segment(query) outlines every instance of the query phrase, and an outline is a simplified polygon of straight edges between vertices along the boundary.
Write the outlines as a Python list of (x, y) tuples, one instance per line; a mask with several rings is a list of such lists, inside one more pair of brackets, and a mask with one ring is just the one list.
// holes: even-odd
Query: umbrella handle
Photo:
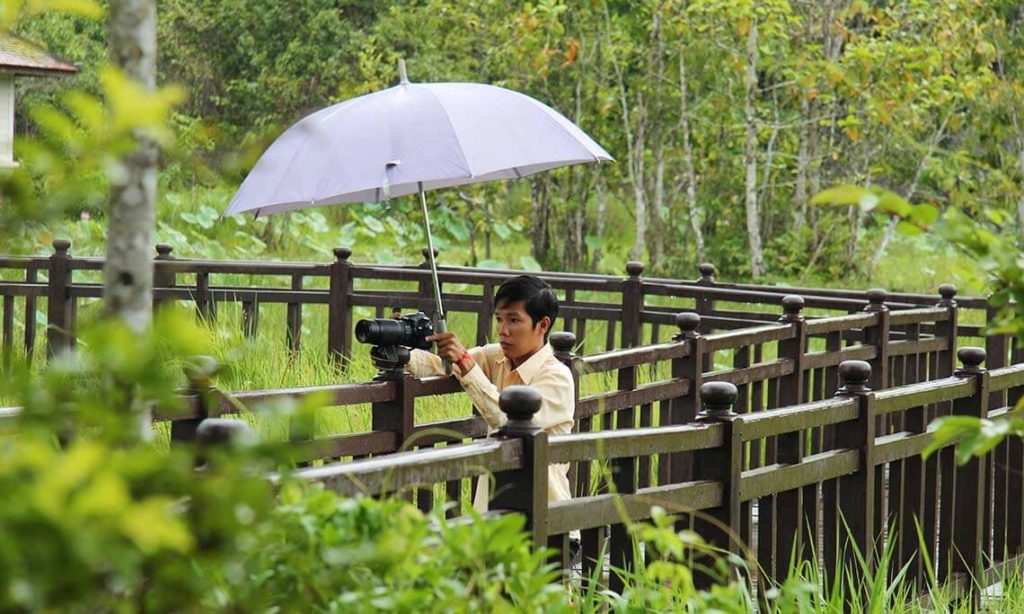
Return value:
[[(445, 358), (442, 357), (442, 361), (444, 369), (446, 375), (452, 375), (453, 371), (453, 366), (451, 362)], [(448, 332), (447, 327), (446, 318), (442, 315), (438, 322), (438, 333), (443, 333)]]

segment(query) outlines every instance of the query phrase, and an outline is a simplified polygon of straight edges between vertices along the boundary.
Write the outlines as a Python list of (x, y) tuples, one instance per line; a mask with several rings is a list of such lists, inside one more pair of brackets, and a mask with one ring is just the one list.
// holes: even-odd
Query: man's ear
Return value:
[(545, 334), (548, 332), (552, 323), (552, 319), (548, 316), (544, 316), (536, 325), (541, 328), (541, 332)]

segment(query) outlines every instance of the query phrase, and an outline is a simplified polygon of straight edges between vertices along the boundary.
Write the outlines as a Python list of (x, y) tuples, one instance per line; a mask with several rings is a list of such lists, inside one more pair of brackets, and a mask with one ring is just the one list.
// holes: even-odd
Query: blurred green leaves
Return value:
[(843, 184), (823, 191), (814, 196), (810, 201), (812, 205), (859, 207), (863, 212), (875, 212), (899, 219), (898, 230), (905, 234), (919, 234), (929, 229), (939, 219), (939, 209), (933, 204), (912, 204), (900, 195), (877, 186), (863, 187), (850, 184)]
[(173, 133), (168, 127), (168, 120), (174, 107), (184, 99), (184, 91), (178, 86), (166, 86), (149, 93), (130, 80), (117, 68), (107, 67), (100, 72), (101, 95), (95, 96), (73, 88), (65, 92), (59, 105), (42, 106), (31, 109), (31, 115), (40, 132), (37, 138), (17, 140), (15, 151), (20, 167), (0, 175), (0, 196), (5, 204), (0, 210), (0, 233), (10, 232), (12, 228), (29, 221), (43, 220), (68, 210), (101, 210), (105, 207), (109, 182), (123, 175), (120, 158), (135, 149), (135, 134), (144, 133), (165, 147), (173, 143)]

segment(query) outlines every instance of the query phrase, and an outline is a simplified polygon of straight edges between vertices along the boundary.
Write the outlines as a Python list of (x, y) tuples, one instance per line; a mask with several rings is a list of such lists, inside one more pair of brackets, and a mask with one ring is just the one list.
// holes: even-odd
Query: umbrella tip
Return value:
[(399, 74), (400, 84), (409, 84), (405, 63), (404, 59), (400, 58), (398, 60), (398, 70)]

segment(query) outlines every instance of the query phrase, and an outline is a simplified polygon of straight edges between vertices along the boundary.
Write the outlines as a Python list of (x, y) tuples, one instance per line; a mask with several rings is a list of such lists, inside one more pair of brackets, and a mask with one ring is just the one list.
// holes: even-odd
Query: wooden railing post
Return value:
[[(817, 522), (817, 486), (812, 486), (787, 491), (777, 494), (775, 504), (775, 540), (776, 544), (774, 578), (779, 583), (784, 582), (789, 569), (788, 561), (792, 555), (795, 561), (812, 560), (811, 549), (815, 542), (814, 533)], [(793, 326), (794, 336), (778, 342), (778, 358), (793, 361), (793, 372), (777, 379), (779, 407), (790, 407), (804, 402), (804, 374), (803, 361), (807, 347), (806, 321), (802, 314), (804, 298), (794, 295), (787, 295), (781, 300), (784, 311), (778, 322)], [(807, 445), (804, 431), (799, 430), (778, 435), (776, 462), (786, 464), (800, 463)], [(759, 509), (759, 523), (772, 523), (771, 505)], [(804, 531), (811, 531), (805, 539)]]
[[(973, 603), (978, 606), (980, 594), (975, 579), (980, 581), (985, 563), (989, 531), (984, 522), (986, 508), (991, 504), (987, 497), (986, 480), (986, 464), (983, 459), (972, 456), (968, 463), (955, 467), (951, 490), (944, 483), (942, 500), (951, 502), (953, 506), (951, 556), (951, 572), (968, 574), (964, 579), (971, 591)], [(975, 383), (974, 395), (953, 401), (953, 415), (970, 416), (976, 418), (986, 418), (989, 405), (989, 372), (980, 366), (986, 359), (985, 349), (976, 347), (960, 348), (957, 355), (963, 366), (954, 373), (956, 377), (973, 379)], [(952, 453), (952, 449), (948, 448), (942, 451)]]
[(244, 445), (255, 440), (256, 435), (245, 421), (236, 419), (208, 418), (201, 422), (196, 430), (197, 455), (196, 459), (199, 466), (205, 470), (216, 469), (217, 451), (226, 449), (232, 446)]
[[(835, 444), (838, 450), (844, 448), (858, 450), (861, 456), (857, 472), (823, 483), (824, 528), (824, 571), (828, 580), (826, 592), (845, 576), (845, 586), (862, 587), (864, 576), (871, 574), (875, 564), (876, 547), (875, 540), (875, 509), (879, 504), (876, 498), (875, 479), (875, 400), (868, 383), (871, 378), (872, 367), (868, 362), (852, 360), (843, 362), (839, 367), (840, 387), (835, 396), (854, 399), (858, 406), (858, 416), (855, 422), (845, 423), (835, 430)], [(834, 577), (838, 566), (841, 576)]]
[(631, 261), (626, 264), (627, 278), (623, 281), (622, 290), (622, 322), (620, 344), (621, 348), (634, 347), (640, 344), (642, 323), (641, 317), (644, 306), (644, 299), (642, 285), (642, 274), (644, 270), (644, 263), (637, 261)]
[(499, 407), (508, 417), (508, 422), (496, 433), (497, 437), (506, 439), (519, 438), (522, 442), (523, 464), (521, 469), (500, 472), (495, 475), (495, 491), (489, 507), (496, 510), (509, 510), (523, 513), (526, 517), (526, 529), (531, 536), (534, 550), (547, 547), (548, 481), (548, 434), (533, 423), (533, 417), (540, 409), (541, 397), (539, 392), (527, 386), (510, 386), (502, 391), (499, 397)]
[[(693, 312), (680, 312), (675, 318), (679, 332), (672, 337), (672, 341), (678, 343), (686, 342), (691, 344), (691, 355), (683, 358), (676, 358), (671, 361), (671, 378), (675, 380), (696, 378), (697, 382), (691, 379), (691, 391), (687, 396), (674, 398), (661, 404), (660, 425), (675, 425), (691, 423), (695, 418), (697, 411), (696, 403), (691, 402), (687, 403), (687, 397), (695, 400), (692, 390), (699, 390), (702, 369), (698, 367), (695, 371), (692, 353), (697, 344), (695, 340), (699, 338), (700, 315)], [(670, 454), (663, 455), (659, 464), (658, 481), (660, 485), (688, 481), (692, 476), (692, 452), (678, 452)]]
[[(722, 446), (698, 451), (694, 459), (694, 479), (718, 482), (722, 484), (722, 497), (720, 506), (695, 514), (694, 529), (709, 545), (722, 551), (738, 554), (741, 549), (741, 534), (740, 490), (743, 465), (742, 418), (731, 410), (737, 396), (737, 387), (730, 382), (710, 382), (702, 385), (699, 391), (702, 407), (696, 422), (703, 424), (721, 424), (725, 428)], [(702, 589), (729, 579), (718, 578), (697, 571), (698, 567), (694, 567), (694, 582)], [(714, 564), (707, 567), (714, 569)]]
[[(701, 286), (714, 286), (716, 282), (715, 277), (716, 270), (714, 265), (710, 263), (701, 263), (698, 268), (700, 276), (696, 283)], [(714, 300), (706, 296), (699, 296), (696, 300), (695, 310), (702, 315), (711, 315), (714, 311), (715, 307)]]
[[(574, 408), (578, 408), (580, 378), (580, 358), (573, 353), (576, 342), (576, 336), (571, 332), (551, 332), (549, 339), (556, 359), (570, 369), (574, 383), (573, 400)], [(582, 462), (571, 463), (568, 473), (570, 492), (579, 493), (578, 481), (584, 481), (589, 485), (590, 475), (590, 460)], [(568, 542), (569, 534), (549, 536), (548, 545), (560, 554), (559, 567), (566, 570), (570, 566)], [(574, 421), (573, 432), (580, 432), (580, 426), (578, 418), (574, 415)]]
[[(878, 318), (875, 325), (864, 328), (864, 344), (875, 347), (875, 357), (868, 360), (871, 367), (871, 378), (867, 385), (873, 390), (885, 390), (889, 385), (890, 361), (889, 357), (890, 321), (890, 310), (885, 304), (887, 293), (884, 289), (875, 288), (867, 291), (866, 295), (869, 302), (863, 311), (877, 314)], [(875, 492), (875, 511), (874, 528), (881, 533), (887, 526), (888, 509), (887, 504), (888, 499), (883, 478), (883, 464), (875, 468), (876, 473), (874, 482)], [(880, 416), (876, 419), (875, 432), (879, 437), (889, 434), (892, 415)]]
[[(671, 366), (672, 379), (684, 379), (690, 381), (689, 392), (684, 396), (671, 400), (670, 423), (674, 425), (686, 424), (695, 420), (700, 408), (699, 392), (703, 383), (705, 351), (705, 340), (698, 330), (701, 322), (701, 315), (691, 312), (684, 312), (676, 315), (676, 323), (681, 331), (672, 340), (691, 344), (688, 357), (673, 360)], [(668, 483), (678, 483), (693, 479), (693, 453), (689, 452), (673, 453), (669, 459)]]
[(215, 401), (215, 389), (212, 383), (212, 377), (219, 367), (215, 359), (208, 356), (198, 356), (194, 362), (186, 367), (186, 376), (188, 380), (188, 388), (186, 392), (186, 397), (195, 399), (196, 416), (190, 418), (173, 420), (170, 424), (170, 438), (172, 446), (179, 443), (196, 441), (198, 427), (209, 415)]
[(353, 252), (349, 249), (342, 247), (333, 250), (336, 260), (331, 266), (330, 277), (328, 316), (328, 352), (337, 365), (342, 365), (351, 358), (352, 342), (352, 312), (351, 295), (353, 287), (349, 258)]
[(66, 239), (55, 239), (52, 244), (55, 252), (50, 256), (48, 276), (47, 341), (47, 357), (53, 356), (61, 350), (71, 348), (71, 299), (68, 292), (68, 287), (71, 282), (70, 257), (69, 255), (70, 241)]
[[(947, 309), (948, 313), (947, 320), (935, 323), (935, 337), (948, 339), (948, 348), (936, 352), (933, 365), (934, 372), (929, 376), (932, 381), (953, 376), (956, 364), (959, 310), (956, 300), (957, 288), (951, 284), (943, 284), (937, 289), (941, 299), (936, 303), (936, 307)], [(926, 535), (936, 535), (938, 528), (938, 511), (937, 506), (929, 503), (937, 501), (938, 477), (942, 453), (923, 460), (925, 489), (924, 501), (928, 503), (924, 508), (921, 521), (921, 532)], [(949, 402), (925, 408), (925, 424), (931, 423), (937, 416), (950, 414)], [(942, 471), (944, 475), (951, 475), (952, 466)]]
[[(157, 289), (164, 288), (172, 288), (176, 286), (176, 274), (171, 271), (166, 271), (155, 265), (153, 277), (154, 297), (153, 304), (154, 312), (161, 307), (163, 300), (155, 296)], [(175, 259), (172, 255), (173, 247), (168, 244), (157, 244), (155, 247), (157, 254), (155, 261), (171, 261)]]

